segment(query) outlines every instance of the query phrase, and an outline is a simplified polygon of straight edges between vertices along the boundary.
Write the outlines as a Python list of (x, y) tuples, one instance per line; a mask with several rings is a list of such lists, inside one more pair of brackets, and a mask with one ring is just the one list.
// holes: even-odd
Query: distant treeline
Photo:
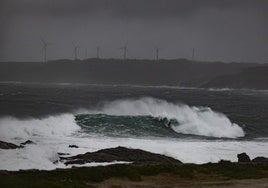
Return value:
[(4, 62), (0, 63), (0, 81), (36, 82), (49, 83), (72, 83), (95, 84), (124, 84), (147, 85), (151, 85), (155, 86), (160, 85), (190, 87), (235, 88), (268, 89), (268, 66), (264, 64), (244, 63), (201, 62), (195, 62), (184, 59), (168, 60), (130, 60), (108, 59), (88, 59), (86, 60), (57, 60), (44, 63), (38, 62)]

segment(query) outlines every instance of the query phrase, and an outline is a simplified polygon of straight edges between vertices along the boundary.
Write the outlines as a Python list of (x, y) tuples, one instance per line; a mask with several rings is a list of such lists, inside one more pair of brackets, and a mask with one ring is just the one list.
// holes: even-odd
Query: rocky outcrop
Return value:
[(251, 160), (249, 156), (245, 153), (239, 153), (241, 154), (237, 154), (238, 160), (238, 162), (251, 162)]
[(13, 149), (24, 148), (26, 145), (31, 144), (35, 144), (33, 141), (29, 140), (26, 141), (19, 144), (21, 145), (15, 145), (15, 144), (2, 141), (0, 141), (0, 149)]
[(0, 141), (0, 149), (15, 149), (20, 148), (22, 147), (11, 143), (10, 143), (2, 141)]
[(27, 145), (31, 144), (35, 144), (33, 141), (29, 140), (26, 141), (20, 144), (21, 147), (25, 147)]
[(252, 162), (259, 163), (268, 163), (268, 158), (264, 157), (257, 157), (253, 159)]
[(133, 149), (122, 147), (115, 147), (117, 148), (112, 148), (100, 150), (95, 152), (90, 152), (83, 154), (78, 155), (71, 157), (60, 157), (63, 162), (67, 165), (78, 164), (84, 164), (94, 162), (112, 162), (117, 161), (132, 162), (138, 164), (147, 164), (168, 163), (172, 163), (177, 164), (182, 162), (180, 161), (170, 157), (158, 154), (153, 153), (138, 149)]
[(250, 158), (246, 153), (240, 153), (242, 154), (237, 154), (238, 160), (238, 162), (245, 162), (250, 163), (248, 162), (257, 163), (268, 163), (268, 158), (264, 157), (260, 156), (262, 157), (257, 157), (252, 160)]

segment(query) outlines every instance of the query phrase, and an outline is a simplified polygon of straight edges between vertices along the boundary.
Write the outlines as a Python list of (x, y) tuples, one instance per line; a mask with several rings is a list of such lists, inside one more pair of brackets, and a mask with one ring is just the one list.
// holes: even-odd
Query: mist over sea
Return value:
[[(252, 157), (268, 155), (268, 91), (221, 89), (205, 89), (185, 88), (162, 86), (100, 85), (58, 84), (48, 84), (0, 83), (0, 140), (17, 144), (27, 140), (37, 143), (18, 150), (0, 150), (0, 169), (14, 170), (35, 168), (44, 169), (67, 168), (63, 163), (54, 163), (58, 158), (58, 153), (67, 153), (71, 155), (112, 147), (123, 146), (141, 149), (170, 156), (187, 163), (197, 163), (216, 162), (222, 159), (236, 161), (236, 153), (246, 152)], [(80, 148), (69, 148), (69, 144), (75, 144)], [(91, 165), (100, 165), (92, 163)]]

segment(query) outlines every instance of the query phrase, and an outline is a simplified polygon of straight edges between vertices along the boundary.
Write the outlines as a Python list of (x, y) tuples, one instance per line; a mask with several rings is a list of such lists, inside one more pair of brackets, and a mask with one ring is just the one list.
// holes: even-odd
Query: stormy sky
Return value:
[(262, 0), (0, 0), (0, 61), (41, 61), (43, 57), (42, 43), (39, 37), (43, 37), (46, 42), (51, 43), (48, 47), (48, 59), (74, 58), (74, 50), (72, 43), (78, 46), (78, 57), (82, 59), (96, 56), (96, 47), (100, 47), (100, 55), (104, 58), (122, 58), (122, 50), (119, 49), (128, 42), (128, 58), (143, 59), (153, 59), (155, 55), (155, 49), (160, 48), (160, 58), (168, 59), (181, 58), (191, 58), (191, 49), (196, 48), (196, 60), (234, 62), (253, 62), (268, 63), (268, 0)]

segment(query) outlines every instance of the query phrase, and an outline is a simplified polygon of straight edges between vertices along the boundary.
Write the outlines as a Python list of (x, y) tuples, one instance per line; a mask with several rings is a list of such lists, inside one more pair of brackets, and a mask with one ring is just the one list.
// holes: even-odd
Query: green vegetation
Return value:
[(117, 165), (93, 167), (86, 167), (67, 169), (59, 169), (51, 171), (45, 171), (33, 170), (13, 172), (4, 171), (0, 171), (0, 187), (25, 187), (29, 188), (33, 187), (56, 188), (65, 187), (63, 188), (76, 187), (90, 187), (89, 185), (106, 180), (110, 178), (127, 178), (132, 181), (141, 181), (142, 177), (159, 175), (164, 174), (175, 175), (183, 179), (192, 181), (200, 179), (200, 177), (204, 178), (208, 181), (210, 180), (217, 181), (215, 180), (242, 179), (249, 179), (268, 178), (268, 164), (243, 164), (227, 162), (222, 161), (216, 164), (215, 163), (211, 163), (200, 165), (190, 164), (172, 165), (168, 164), (148, 165)]

